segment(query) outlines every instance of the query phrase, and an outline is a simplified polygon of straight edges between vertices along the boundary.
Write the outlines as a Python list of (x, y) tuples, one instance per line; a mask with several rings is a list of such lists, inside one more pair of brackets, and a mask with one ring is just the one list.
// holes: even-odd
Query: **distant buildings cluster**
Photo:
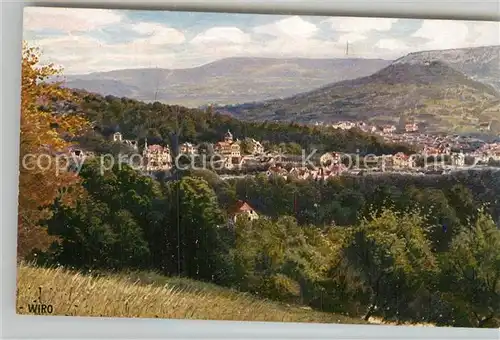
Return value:
[[(219, 169), (234, 169), (238, 166), (249, 166), (257, 164), (266, 168), (265, 174), (269, 176), (277, 175), (286, 178), (323, 180), (360, 170), (345, 167), (341, 160), (341, 154), (337, 152), (329, 152), (320, 157), (320, 166), (313, 168), (308, 168), (297, 159), (281, 160), (271, 153), (267, 153), (261, 142), (252, 138), (247, 138), (242, 141), (235, 139), (232, 133), (228, 130), (219, 141), (211, 145), (217, 158), (217, 164), (221, 165)], [(474, 141), (461, 139), (457, 136), (434, 136), (418, 133), (418, 126), (413, 123), (405, 124), (405, 133), (394, 133), (395, 126), (383, 126), (379, 132), (386, 141), (412, 144), (420, 147), (420, 155), (406, 155), (400, 152), (393, 155), (381, 155), (371, 160), (370, 167), (387, 171), (405, 171), (417, 168), (415, 156), (438, 157), (446, 156), (453, 167), (464, 167), (467, 155), (480, 162), (486, 163), (490, 160), (500, 161), (500, 143), (473, 145)], [(168, 171), (173, 168), (174, 154), (168, 145), (149, 144), (146, 138), (141, 153), (142, 157), (140, 161), (139, 168), (146, 173)], [(179, 153), (186, 155), (200, 155), (206, 153), (207, 143), (196, 145), (186, 142), (179, 146)], [(138, 154), (140, 148), (137, 141), (125, 139), (119, 131), (112, 135), (111, 140), (116, 143), (121, 143), (129, 147)], [(72, 156), (77, 158), (88, 157), (95, 157), (94, 153), (75, 148), (70, 150)], [(368, 125), (363, 123), (341, 122), (336, 127), (342, 129), (347, 129), (355, 126), (370, 129)]]
[[(371, 133), (391, 134), (397, 132), (398, 128), (394, 125), (387, 124), (385, 125), (372, 125), (365, 122), (359, 121), (338, 121), (340, 122), (330, 123), (316, 122), (315, 125), (320, 126), (330, 127), (335, 129), (346, 130), (350, 130), (355, 128), (359, 129), (364, 132)], [(419, 131), (419, 127), (417, 123), (406, 123), (400, 132), (413, 133)]]
[[(321, 126), (330, 127), (335, 129), (346, 130), (357, 128), (365, 132), (374, 133), (378, 133), (389, 134), (398, 132), (401, 133), (412, 133), (419, 132), (420, 128), (417, 122), (409, 122), (399, 126), (388, 124), (383, 125), (379, 125), (369, 124), (363, 121), (340, 121), (332, 123), (326, 123), (321, 121), (313, 123), (316, 126)], [(492, 121), (483, 121), (478, 124), (477, 127), (480, 131), (486, 132), (491, 131), (492, 127)]]
[[(146, 138), (142, 153), (142, 162), (141, 167), (143, 171), (148, 172), (169, 171), (173, 166), (173, 155), (172, 151), (168, 145), (164, 146), (156, 144), (149, 145)], [(227, 169), (232, 169), (236, 164), (240, 164), (244, 155), (242, 150), (241, 141), (233, 139), (233, 134), (228, 130), (224, 135), (222, 140), (212, 145), (214, 152), (221, 158), (217, 161), (222, 162), (223, 167)], [(189, 142), (185, 142), (179, 146), (179, 150), (180, 154), (189, 155), (196, 155), (204, 153), (201, 149), (201, 145), (197, 146)], [(259, 155), (264, 153), (264, 148), (261, 142), (249, 137), (246, 141), (250, 155)], [(139, 149), (137, 141), (124, 139), (120, 132), (116, 132), (112, 138), (113, 142), (121, 143), (130, 147), (138, 153)]]
[(496, 161), (500, 161), (500, 143), (485, 143), (480, 147), (473, 152), (470, 153), (470, 156), (474, 157), (480, 161), (484, 163), (486, 163), (490, 161), (491, 160)]

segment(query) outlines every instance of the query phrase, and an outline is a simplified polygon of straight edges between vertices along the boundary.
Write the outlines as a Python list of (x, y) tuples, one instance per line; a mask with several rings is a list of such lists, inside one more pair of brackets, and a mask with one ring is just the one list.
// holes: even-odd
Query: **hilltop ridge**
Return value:
[(465, 129), (474, 130), (481, 121), (495, 119), (500, 115), (495, 108), (500, 100), (500, 94), (493, 86), (479, 82), (441, 61), (434, 61), (422, 63), (416, 62), (405, 63), (400, 60), (369, 76), (334, 83), (318, 89), (287, 98), (228, 108), (232, 113), (243, 119), (311, 122), (315, 121), (362, 120), (378, 123), (397, 123), (400, 118), (409, 118), (422, 124), (432, 130), (461, 130)]
[(485, 46), (470, 48), (464, 48), (440, 50), (430, 50), (410, 53), (394, 61), (394, 64), (401, 63), (423, 63), (433, 61), (439, 61), (444, 62), (453, 68), (469, 76), (473, 79), (493, 86), (498, 91), (500, 91), (500, 45), (494, 45), (492, 46)]

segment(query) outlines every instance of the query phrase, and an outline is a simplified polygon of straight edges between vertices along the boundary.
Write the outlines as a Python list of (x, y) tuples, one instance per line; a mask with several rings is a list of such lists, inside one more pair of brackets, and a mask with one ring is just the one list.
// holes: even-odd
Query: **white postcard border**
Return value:
[(36, 3), (42, 5), (104, 7), (138, 9), (167, 9), (209, 11), (303, 14), (403, 17), (480, 20), (500, 20), (499, 1), (422, 1), (386, 0), (380, 4), (369, 0), (332, 1), (326, 0), (280, 0), (184, 1), (128, 1), (122, 0), (90, 1), (2, 1), (1, 6), (2, 23), (1, 92), (2, 113), (0, 123), (2, 144), (0, 156), (1, 198), (0, 204), (1, 226), (1, 322), (0, 328), (3, 339), (73, 339), (166, 338), (241, 339), (245, 338), (272, 339), (404, 339), (500, 339), (500, 332), (494, 329), (438, 328), (395, 326), (342, 325), (244, 322), (107, 318), (22, 316), (15, 314), (16, 268), (16, 239), (19, 153), (20, 72), (20, 62), (22, 34), (22, 13), (24, 5)]

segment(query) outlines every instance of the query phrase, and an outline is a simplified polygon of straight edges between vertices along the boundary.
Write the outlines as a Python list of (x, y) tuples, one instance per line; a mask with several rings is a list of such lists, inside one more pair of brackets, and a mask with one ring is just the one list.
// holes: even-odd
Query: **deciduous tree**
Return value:
[(45, 81), (50, 77), (56, 75), (60, 72), (53, 64), (40, 66), (40, 51), (23, 43), (21, 91), (20, 166), (19, 190), (18, 235), (18, 253), (21, 257), (30, 253), (33, 248), (45, 248), (50, 242), (45, 231), (39, 227), (39, 222), (50, 215), (50, 210), (46, 208), (58, 197), (63, 204), (71, 204), (78, 192), (77, 188), (79, 181), (77, 174), (59, 169), (64, 166), (65, 161), (59, 162), (58, 154), (66, 151), (71, 144), (66, 140), (82, 132), (87, 126), (86, 120), (78, 116), (54, 112), (49, 105), (54, 101), (59, 100), (63, 101), (71, 98), (71, 92), (60, 87), (58, 83), (50, 83)]
[[(358, 271), (360, 277), (366, 286), (370, 296), (367, 312), (364, 317), (365, 321), (378, 310), (383, 317), (399, 313), (400, 304), (398, 301), (413, 295), (424, 283), (426, 277), (432, 270), (436, 268), (435, 259), (430, 249), (430, 245), (425, 235), (423, 224), (424, 219), (416, 211), (404, 214), (394, 212), (386, 208), (378, 216), (374, 214), (369, 218), (363, 220), (359, 227), (354, 229), (342, 252), (345, 258), (346, 265)], [(387, 312), (392, 310), (392, 314)]]
[(462, 323), (457, 326), (488, 327), (498, 327), (500, 323), (500, 231), (491, 218), (481, 209), (477, 221), (471, 228), (467, 228), (455, 237), (452, 242), (447, 256), (443, 258), (443, 288), (445, 292), (445, 299), (451, 302), (457, 314), (466, 314), (468, 319), (466, 324)]

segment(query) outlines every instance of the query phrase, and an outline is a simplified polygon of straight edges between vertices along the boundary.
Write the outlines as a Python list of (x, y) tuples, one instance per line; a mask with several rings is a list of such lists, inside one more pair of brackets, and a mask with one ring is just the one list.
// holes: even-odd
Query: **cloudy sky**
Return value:
[(239, 14), (109, 10), (95, 9), (69, 9), (32, 7), (25, 9), (24, 24), (24, 39), (42, 49), (44, 61), (63, 66), (65, 74), (79, 74), (117, 69), (150, 67), (171, 68), (195, 67), (218, 59), (235, 56), (324, 58), (345, 57), (346, 42), (349, 41), (349, 55), (353, 57), (394, 59), (410, 52), (422, 50), (468, 47), (500, 44), (500, 22), (476, 22), (429, 20), (371, 18), (290, 16)]

